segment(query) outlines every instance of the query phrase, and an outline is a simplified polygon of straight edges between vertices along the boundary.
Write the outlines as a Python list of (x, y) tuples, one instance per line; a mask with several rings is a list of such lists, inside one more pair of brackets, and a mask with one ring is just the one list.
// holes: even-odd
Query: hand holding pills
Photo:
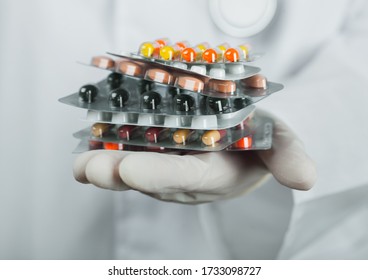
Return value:
[[(309, 189), (314, 183), (316, 179), (316, 171), (314, 163), (306, 154), (300, 141), (288, 127), (282, 122), (264, 112), (257, 111), (256, 114), (261, 114), (274, 119), (275, 124), (272, 149), (265, 151), (253, 151), (245, 153), (231, 152), (217, 152), (180, 155), (176, 153), (171, 154), (121, 151), (111, 151), (97, 150), (84, 153), (78, 156), (75, 162), (73, 171), (76, 180), (82, 183), (90, 183), (99, 187), (115, 190), (136, 190), (161, 200), (193, 204), (207, 202), (234, 197), (254, 188), (261, 184), (268, 174), (272, 174), (280, 183), (290, 188), (305, 190)], [(179, 137), (191, 132), (180, 132)]]
[(260, 185), (270, 172), (282, 184), (288, 187), (301, 190), (309, 189), (315, 181), (316, 173), (314, 165), (293, 133), (280, 121), (266, 113), (255, 109), (254, 103), (282, 89), (282, 85), (268, 81), (263, 75), (257, 74), (260, 69), (245, 64), (254, 59), (248, 45), (240, 45), (234, 48), (225, 42), (212, 48), (206, 42), (191, 46), (186, 40), (172, 44), (165, 38), (142, 43), (137, 53), (109, 54), (115, 57), (97, 56), (92, 58), (90, 65), (111, 72), (106, 79), (94, 84), (86, 84), (76, 93), (60, 99), (63, 103), (88, 110), (87, 120), (95, 123), (90, 127), (74, 134), (81, 142), (76, 151), (94, 150), (79, 155), (74, 164), (74, 175), (76, 180), (112, 190), (136, 190), (161, 200), (193, 204), (235, 197)]

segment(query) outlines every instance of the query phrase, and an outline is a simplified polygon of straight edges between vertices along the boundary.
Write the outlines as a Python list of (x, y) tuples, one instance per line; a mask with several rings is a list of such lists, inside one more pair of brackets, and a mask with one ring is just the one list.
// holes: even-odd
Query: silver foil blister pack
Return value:
[(246, 64), (258, 57), (249, 52), (248, 46), (243, 45), (233, 48), (224, 43), (212, 48), (204, 43), (189, 47), (185, 41), (169, 45), (167, 39), (160, 39), (153, 42), (146, 42), (141, 45), (137, 53), (107, 53), (111, 55), (94, 56), (87, 65), (105, 70), (108, 76), (100, 82), (82, 85), (79, 91), (58, 100), (63, 103), (86, 110), (86, 116), (83, 120), (92, 125), (74, 134), (81, 141), (75, 152), (97, 149), (167, 152), (174, 151), (187, 152), (185, 151), (203, 152), (262, 150), (271, 149), (273, 124), (272, 120), (254, 114), (255, 103), (282, 89), (283, 85), (269, 81), (262, 75), (258, 74), (260, 68)]
[(262, 117), (254, 118), (250, 117), (238, 125), (229, 129), (219, 130), (199, 130), (156, 127), (135, 126), (129, 125), (117, 125), (97, 123), (74, 134), (75, 138), (82, 140), (81, 146), (74, 151), (79, 152), (96, 149), (133, 150), (138, 150), (157, 151), (186, 150), (207, 152), (224, 151), (266, 150), (270, 148), (272, 143), (272, 135), (273, 123), (271, 119)]

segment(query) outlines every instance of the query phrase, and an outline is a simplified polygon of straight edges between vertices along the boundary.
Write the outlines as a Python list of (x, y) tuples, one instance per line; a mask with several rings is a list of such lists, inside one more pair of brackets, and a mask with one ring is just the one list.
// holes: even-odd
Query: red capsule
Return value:
[(146, 151), (153, 152), (165, 152), (167, 149), (164, 147), (146, 146), (144, 150)]
[(169, 137), (170, 131), (170, 130), (166, 128), (156, 127), (150, 127), (152, 128), (148, 128), (145, 133), (145, 137), (147, 141), (153, 143), (157, 143)]
[(139, 134), (140, 128), (139, 126), (129, 125), (123, 125), (118, 128), (117, 133), (120, 139), (128, 140), (128, 141)]
[(91, 140), (89, 140), (89, 148), (90, 150), (101, 149), (103, 146), (103, 142)]

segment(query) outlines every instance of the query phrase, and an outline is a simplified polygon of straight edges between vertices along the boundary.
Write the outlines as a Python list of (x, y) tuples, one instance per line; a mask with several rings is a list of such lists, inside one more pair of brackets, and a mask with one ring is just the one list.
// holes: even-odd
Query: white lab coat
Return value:
[[(207, 1), (163, 1), (54, 1), (36, 0), (32, 1), (4, 1), (0, 2), (0, 116), (2, 132), (0, 151), (0, 259), (7, 259), (204, 259), (331, 259), (368, 258), (368, 165), (367, 130), (368, 76), (365, 67), (368, 61), (368, 8), (365, 0), (279, 1), (277, 14), (271, 24), (261, 33), (248, 39), (233, 38), (221, 32), (210, 18)], [(319, 177), (314, 189), (308, 192), (290, 191), (272, 179), (254, 192), (239, 198), (196, 206), (190, 206), (160, 202), (134, 191), (120, 192), (107, 191), (75, 182), (72, 176), (71, 168), (74, 157), (71, 153), (77, 142), (70, 134), (87, 125), (77, 119), (85, 116), (85, 111), (59, 104), (57, 99), (79, 89), (84, 83), (93, 82), (106, 76), (107, 72), (78, 65), (76, 61), (87, 61), (92, 56), (106, 51), (133, 50), (142, 42), (164, 36), (177, 40), (186, 39), (193, 43), (208, 41), (214, 44), (226, 41), (233, 45), (249, 40), (257, 49), (266, 51), (266, 56), (255, 63), (270, 80), (285, 83), (285, 90), (257, 104), (273, 112), (287, 122), (303, 140), (307, 151), (317, 163)]]

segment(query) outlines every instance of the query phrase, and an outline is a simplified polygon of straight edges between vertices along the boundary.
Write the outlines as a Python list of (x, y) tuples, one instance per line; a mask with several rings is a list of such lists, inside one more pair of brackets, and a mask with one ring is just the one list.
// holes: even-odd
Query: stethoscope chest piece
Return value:
[(208, 0), (211, 18), (220, 30), (229, 35), (236, 37), (248, 37), (256, 34), (262, 31), (271, 21), (275, 13), (277, 5), (277, 0)]

